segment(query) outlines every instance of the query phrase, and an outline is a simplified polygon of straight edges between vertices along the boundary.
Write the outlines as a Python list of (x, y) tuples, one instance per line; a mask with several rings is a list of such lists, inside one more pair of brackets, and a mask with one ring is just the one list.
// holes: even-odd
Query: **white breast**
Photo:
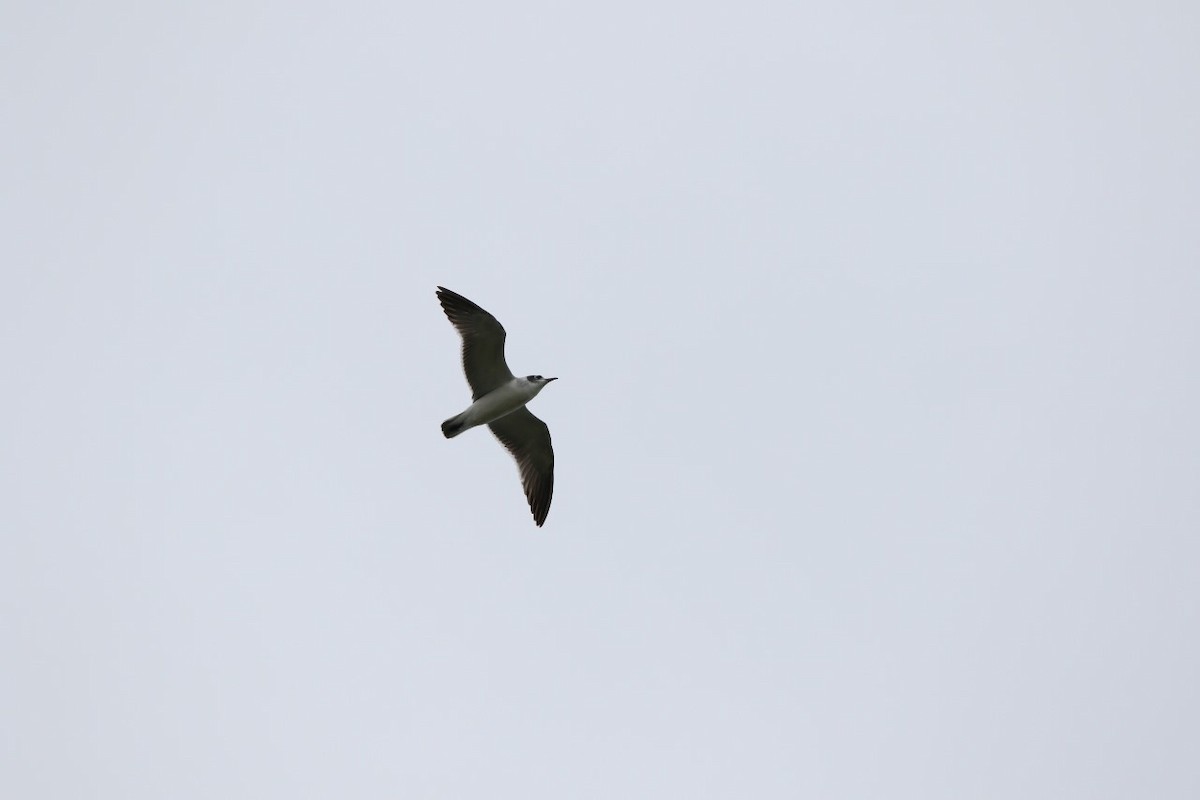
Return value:
[(468, 424), (472, 426), (486, 424), (522, 407), (538, 394), (545, 384), (532, 383), (521, 377), (514, 377), (513, 379), (475, 401), (465, 412)]

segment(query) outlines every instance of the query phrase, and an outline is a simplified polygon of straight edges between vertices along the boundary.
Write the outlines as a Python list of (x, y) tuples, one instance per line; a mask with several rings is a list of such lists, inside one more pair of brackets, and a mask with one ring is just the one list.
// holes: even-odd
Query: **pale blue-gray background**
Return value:
[[(1155, 798), (1200, 797), (1200, 55), (1200, 12), (1193, 3), (539, 3), (13, 2), (0, 24), (0, 364), (0, 713), (0, 795), (13, 798)], [(446, 442), (437, 425), (469, 402), (455, 335), (432, 295), (439, 283), (475, 299), (507, 325), (512, 368), (561, 377), (533, 405), (555, 436), (558, 490), (545, 529), (533, 527), (511, 460), (485, 430)]]

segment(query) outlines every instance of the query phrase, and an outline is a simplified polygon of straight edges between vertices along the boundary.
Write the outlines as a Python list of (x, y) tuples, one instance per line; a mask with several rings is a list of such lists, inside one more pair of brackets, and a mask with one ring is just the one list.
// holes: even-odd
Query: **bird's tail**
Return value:
[(466, 429), (464, 417), (466, 412), (446, 420), (441, 425), (442, 432), (447, 439), (452, 438), (460, 434)]

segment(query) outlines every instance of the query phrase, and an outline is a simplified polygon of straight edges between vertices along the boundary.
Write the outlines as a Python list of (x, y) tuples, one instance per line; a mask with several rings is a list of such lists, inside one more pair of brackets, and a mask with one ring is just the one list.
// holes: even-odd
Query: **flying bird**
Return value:
[(527, 499), (536, 525), (542, 527), (549, 510), (553, 491), (554, 456), (548, 426), (528, 410), (526, 404), (555, 379), (536, 375), (515, 377), (506, 363), (504, 352), (506, 331), (495, 317), (465, 297), (439, 286), (436, 293), (444, 312), (462, 337), (462, 361), (467, 380), (472, 390), (473, 402), (465, 411), (443, 422), (440, 428), (447, 439), (452, 438), (471, 428), (486, 424), (516, 460)]

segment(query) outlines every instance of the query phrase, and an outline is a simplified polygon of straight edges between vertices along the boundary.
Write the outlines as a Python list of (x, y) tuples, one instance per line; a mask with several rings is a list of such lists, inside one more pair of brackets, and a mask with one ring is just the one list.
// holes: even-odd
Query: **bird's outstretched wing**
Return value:
[(537, 526), (542, 526), (547, 516), (552, 499), (554, 478), (554, 455), (548, 426), (524, 407), (523, 407), (490, 423), (489, 428), (517, 461), (524, 490)]
[(512, 379), (513, 375), (506, 363), (504, 352), (506, 332), (496, 318), (476, 304), (461, 295), (439, 286), (436, 294), (446, 315), (460, 334), (463, 340), (462, 353), (463, 366), (469, 384), (473, 392), (473, 400), (486, 394)]

